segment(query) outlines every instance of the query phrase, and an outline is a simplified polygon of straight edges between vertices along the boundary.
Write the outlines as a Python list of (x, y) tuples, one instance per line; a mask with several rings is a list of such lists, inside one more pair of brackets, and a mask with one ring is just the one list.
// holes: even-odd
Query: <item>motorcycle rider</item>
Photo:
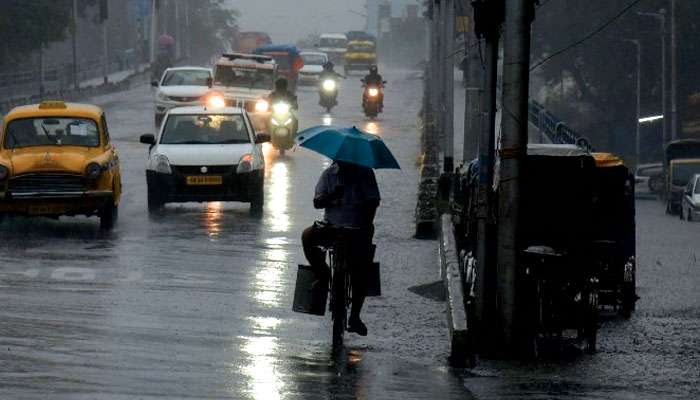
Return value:
[(367, 292), (367, 270), (373, 258), (372, 241), (374, 233), (374, 218), (381, 199), (373, 169), (341, 161), (335, 161), (322, 174), (315, 189), (314, 208), (325, 210), (324, 223), (315, 223), (303, 232), (302, 239), (305, 256), (315, 271), (327, 279), (329, 268), (322, 248), (333, 245), (335, 228), (355, 228), (356, 232), (351, 237), (349, 260), (352, 289), (352, 306), (347, 330), (363, 336), (367, 336), (367, 328), (360, 318), (360, 314)]
[(279, 78), (275, 83), (275, 89), (268, 97), (268, 101), (271, 106), (279, 102), (284, 102), (289, 104), (294, 121), (293, 129), (295, 133), (298, 131), (298, 119), (295, 114), (298, 109), (298, 97), (288, 90), (288, 81), (284, 78)]
[[(378, 72), (378, 68), (375, 64), (369, 67), (369, 74), (364, 77), (361, 81), (367, 86), (375, 86), (378, 88), (382, 88), (384, 85), (384, 81), (382, 76)], [(384, 102), (384, 94), (381, 89), (378, 96), (378, 103), (381, 112), (383, 110)]]
[(345, 77), (334, 70), (335, 66), (333, 62), (329, 61), (323, 64), (323, 70), (319, 77), (319, 81), (322, 82), (326, 79), (338, 80), (340, 78), (345, 79)]

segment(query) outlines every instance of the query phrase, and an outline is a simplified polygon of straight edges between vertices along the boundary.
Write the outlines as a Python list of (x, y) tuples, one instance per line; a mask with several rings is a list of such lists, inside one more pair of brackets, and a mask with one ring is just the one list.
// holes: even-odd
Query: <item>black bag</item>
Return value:
[(294, 296), (293, 311), (296, 312), (321, 316), (325, 315), (326, 305), (328, 293), (328, 282), (309, 266), (305, 265), (299, 265), (298, 270)]
[(367, 280), (367, 297), (377, 297), (381, 296), (381, 285), (380, 262), (373, 262), (370, 266), (366, 276)]

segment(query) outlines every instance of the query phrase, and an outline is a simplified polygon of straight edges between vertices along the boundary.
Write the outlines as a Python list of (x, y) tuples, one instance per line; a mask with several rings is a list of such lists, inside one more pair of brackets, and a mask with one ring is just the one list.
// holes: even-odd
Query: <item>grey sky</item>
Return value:
[(258, 30), (267, 32), (276, 43), (293, 42), (311, 33), (332, 32), (344, 32), (355, 29), (364, 30), (366, 22), (365, 18), (349, 11), (350, 10), (364, 14), (366, 0), (228, 0), (229, 4), (241, 12), (240, 25), (243, 30)]

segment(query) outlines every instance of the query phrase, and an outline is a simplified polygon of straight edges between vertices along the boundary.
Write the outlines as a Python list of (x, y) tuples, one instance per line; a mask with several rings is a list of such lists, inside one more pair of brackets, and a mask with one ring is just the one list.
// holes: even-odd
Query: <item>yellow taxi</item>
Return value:
[(40, 104), (16, 107), (5, 116), (0, 131), (0, 219), (9, 214), (53, 217), (82, 215), (99, 217), (101, 229), (112, 229), (116, 221), (122, 188), (118, 153), (110, 139), (104, 112), (96, 106), (55, 101), (45, 101)]

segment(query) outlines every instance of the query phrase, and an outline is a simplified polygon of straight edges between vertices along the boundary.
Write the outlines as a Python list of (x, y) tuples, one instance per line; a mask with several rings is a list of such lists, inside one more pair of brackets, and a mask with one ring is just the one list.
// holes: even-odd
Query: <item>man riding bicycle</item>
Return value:
[(314, 208), (325, 210), (324, 223), (316, 223), (303, 232), (302, 239), (305, 256), (316, 272), (327, 279), (329, 274), (329, 268), (323, 248), (327, 248), (333, 245), (338, 228), (352, 228), (349, 246), (350, 250), (349, 260), (352, 290), (352, 306), (347, 330), (363, 336), (367, 336), (367, 328), (360, 318), (360, 313), (367, 293), (367, 280), (366, 273), (373, 260), (372, 242), (374, 231), (374, 218), (381, 199), (375, 176), (372, 169), (340, 161), (336, 161), (323, 172), (317, 184), (314, 199)]

